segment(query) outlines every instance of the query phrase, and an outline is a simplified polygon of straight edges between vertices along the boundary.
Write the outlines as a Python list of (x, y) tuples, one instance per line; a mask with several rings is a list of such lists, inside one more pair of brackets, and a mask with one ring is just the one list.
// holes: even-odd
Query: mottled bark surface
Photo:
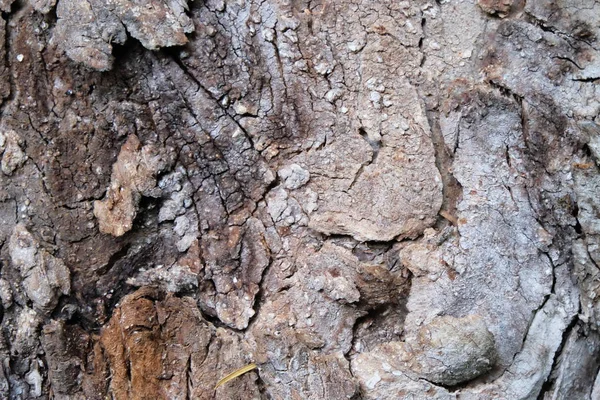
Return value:
[[(126, 399), (599, 399), (600, 389), (600, 3), (593, 0), (298, 1), (148, 0), (0, 0), (0, 399)], [(218, 379), (252, 362), (259, 368), (215, 389)]]

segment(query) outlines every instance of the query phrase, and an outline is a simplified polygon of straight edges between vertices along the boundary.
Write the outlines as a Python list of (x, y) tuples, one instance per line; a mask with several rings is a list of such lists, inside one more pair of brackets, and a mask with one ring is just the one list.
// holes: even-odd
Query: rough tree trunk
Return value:
[[(412, 1), (339, 0), (0, 0), (0, 239), (1, 273), (0, 398), (116, 399), (600, 399), (600, 117), (600, 2), (593, 0), (416, 0)], [(229, 372), (253, 362), (260, 367), (214, 390), (215, 383)]]

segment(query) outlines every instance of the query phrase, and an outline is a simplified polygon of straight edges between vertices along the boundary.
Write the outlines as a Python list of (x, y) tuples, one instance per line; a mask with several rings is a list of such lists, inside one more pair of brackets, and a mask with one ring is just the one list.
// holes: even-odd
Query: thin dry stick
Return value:
[(258, 367), (257, 366), (256, 364), (252, 363), (232, 372), (217, 382), (215, 389), (224, 384), (235, 378), (248, 372)]

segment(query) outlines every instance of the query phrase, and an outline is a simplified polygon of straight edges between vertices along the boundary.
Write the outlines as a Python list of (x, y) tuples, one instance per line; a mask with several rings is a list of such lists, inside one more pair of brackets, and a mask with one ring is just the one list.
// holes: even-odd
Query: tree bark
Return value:
[[(0, 0), (0, 266), (1, 334), (0, 399), (124, 399), (600, 399), (600, 85), (600, 3), (593, 0), (292, 1), (216, 0)], [(259, 367), (215, 389), (220, 378), (252, 362)]]

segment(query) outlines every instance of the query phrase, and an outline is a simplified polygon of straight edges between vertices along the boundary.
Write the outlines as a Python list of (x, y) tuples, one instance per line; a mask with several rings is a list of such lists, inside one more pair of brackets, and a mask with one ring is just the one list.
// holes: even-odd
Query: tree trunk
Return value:
[[(600, 85), (600, 3), (594, 0), (338, 1), (245, 0), (0, 0), (0, 263), (1, 334), (0, 398), (15, 399), (600, 399)], [(252, 362), (259, 367), (215, 388), (220, 378)]]

